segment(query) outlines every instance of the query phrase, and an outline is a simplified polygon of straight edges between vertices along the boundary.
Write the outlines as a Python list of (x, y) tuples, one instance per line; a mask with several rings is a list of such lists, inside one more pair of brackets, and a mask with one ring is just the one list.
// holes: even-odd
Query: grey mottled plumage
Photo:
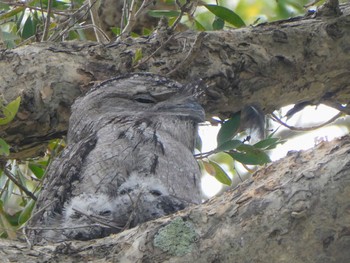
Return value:
[(193, 97), (194, 87), (184, 86), (160, 76), (148, 74), (133, 74), (108, 80), (75, 102), (70, 121), (67, 147), (58, 159), (53, 162), (48, 171), (48, 175), (37, 203), (35, 215), (31, 221), (29, 228), (29, 236), (34, 242), (79, 239), (85, 240), (104, 236), (138, 224), (182, 209), (190, 204), (200, 203), (200, 171), (193, 156), (193, 152), (197, 123), (204, 120), (204, 111)]

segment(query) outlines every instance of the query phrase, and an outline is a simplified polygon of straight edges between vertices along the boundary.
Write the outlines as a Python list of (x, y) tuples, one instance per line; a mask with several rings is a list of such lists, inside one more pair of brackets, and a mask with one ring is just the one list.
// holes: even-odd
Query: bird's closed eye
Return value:
[(152, 104), (156, 103), (156, 99), (151, 96), (152, 95), (146, 94), (137, 94), (136, 96), (135, 94), (134, 100), (140, 103), (148, 104)]
[(107, 210), (99, 212), (99, 215), (102, 216), (106, 216), (106, 217), (111, 215), (113, 213), (109, 210)]
[(155, 196), (161, 196), (162, 194), (160, 191), (156, 190), (150, 190), (150, 193)]

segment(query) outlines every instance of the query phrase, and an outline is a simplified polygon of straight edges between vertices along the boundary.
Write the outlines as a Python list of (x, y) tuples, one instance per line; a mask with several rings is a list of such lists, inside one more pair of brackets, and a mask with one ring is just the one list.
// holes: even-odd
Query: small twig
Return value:
[(308, 8), (315, 5), (322, 0), (315, 0), (309, 3), (304, 5), (304, 8)]
[(342, 114), (344, 113), (340, 112), (327, 121), (319, 125), (314, 126), (310, 127), (299, 127), (291, 126), (287, 124), (280, 119), (273, 113), (271, 115), (273, 120), (285, 127), (291, 130), (296, 131), (312, 131), (318, 129), (327, 125), (333, 122), (337, 119), (342, 116)]
[(104, 40), (104, 42), (100, 42), (98, 43), (103, 43), (110, 42), (110, 39), (102, 29), (96, 25), (92, 24), (88, 24), (86, 25), (79, 25), (79, 27), (75, 26), (70, 28), (69, 30), (82, 29), (87, 29), (92, 28), (96, 31), (95, 32), (97, 31), (103, 36)]
[(124, 228), (122, 227), (121, 227), (109, 224), (109, 222), (105, 222), (105, 218), (101, 217), (100, 218), (96, 215), (90, 215), (81, 210), (80, 210), (76, 208), (72, 208), (74, 211), (80, 214), (85, 216), (92, 221), (98, 223), (100, 227), (102, 225), (107, 227), (116, 229), (120, 230)]
[(329, 100), (322, 100), (322, 104), (326, 105), (327, 106), (331, 107), (339, 111), (348, 115), (350, 115), (350, 107), (349, 109), (348, 105), (344, 106), (339, 103)]
[[(126, 26), (122, 29), (121, 33), (121, 37), (122, 36), (129, 33), (130, 32), (132, 27), (133, 27), (136, 20), (135, 16), (134, 15), (136, 11), (136, 6), (135, 1), (137, 0), (132, 0), (130, 6), (128, 8), (127, 22)], [(126, 14), (126, 11), (125, 12)]]
[(197, 50), (199, 49), (202, 42), (202, 41), (207, 34), (204, 32), (200, 32), (196, 37), (194, 42), (192, 46), (188, 52), (186, 56), (182, 61), (177, 64), (175, 68), (166, 74), (166, 76), (170, 76), (174, 74), (177, 71), (185, 64), (187, 63), (187, 68), (190, 63), (191, 65), (191, 58), (195, 55)]
[[(97, 42), (102, 43), (108, 42), (110, 41), (109, 39), (103, 31), (98, 26), (97, 19), (94, 14), (93, 10), (97, 10), (97, 8), (95, 7), (97, 0), (88, 0), (89, 6), (89, 10), (92, 23), (95, 35)], [(97, 12), (98, 11), (94, 12), (97, 13)]]
[(63, 231), (69, 229), (77, 229), (91, 227), (99, 227), (102, 225), (100, 224), (88, 224), (86, 225), (77, 225), (70, 227), (66, 226), (62, 227), (27, 227), (28, 230), (50, 230)]
[(175, 0), (175, 1), (177, 5), (180, 9), (180, 15), (178, 16), (173, 24), (170, 29), (173, 32), (175, 30), (178, 24), (181, 20), (185, 12), (183, 7), (187, 5), (187, 3), (182, 6), (179, 0)]
[(3, 170), (6, 176), (20, 189), (24, 192), (32, 199), (35, 201), (37, 201), (37, 197), (25, 187), (19, 182), (17, 180), (9, 170), (5, 168), (4, 170)]
[(243, 182), (244, 181), (241, 176), (239, 172), (238, 173), (237, 169), (234, 170), (236, 170), (236, 174), (237, 174), (241, 182)]
[[(255, 172), (257, 169), (256, 168), (254, 169), (250, 169), (246, 164), (242, 163), (241, 163), (244, 168), (251, 174)], [(240, 179), (242, 180), (241, 177)]]
[[(26, 9), (38, 11), (42, 12), (44, 10), (40, 7), (31, 6), (26, 3), (21, 2), (21, 3), (18, 2), (14, 3), (4, 2), (0, 1), (0, 3), (5, 3), (10, 6), (17, 7), (25, 7)], [(58, 15), (63, 16), (69, 17), (70, 15), (64, 12), (53, 10), (51, 10), (51, 13)]]
[(133, 220), (134, 216), (136, 212), (137, 204), (139, 202), (141, 194), (142, 194), (142, 190), (138, 195), (136, 199), (136, 202), (133, 200), (129, 194), (130, 193), (127, 193), (132, 204), (133, 208), (131, 213), (123, 229), (123, 231), (129, 228), (132, 220)]
[(128, 17), (126, 26), (122, 29), (121, 36), (125, 35), (130, 33), (138, 18), (144, 13), (146, 9), (152, 2), (152, 0), (143, 0), (143, 1), (139, 9), (137, 11), (136, 8), (136, 0), (132, 0), (131, 4), (130, 5)]
[(23, 227), (22, 231), (27, 243), (30, 249), (31, 247), (32, 249), (33, 244), (29, 239), (27, 233), (28, 228), (30, 230), (31, 230), (35, 227), (29, 227), (27, 226), (28, 224), (33, 218), (55, 202), (57, 202), (57, 200), (53, 200), (53, 201), (49, 203), (33, 214), (32, 214)]
[(147, 7), (151, 5), (153, 2), (153, 0), (144, 0), (141, 5), (140, 7), (135, 14), (135, 18), (137, 18), (141, 16), (145, 11)]
[(42, 42), (46, 41), (48, 36), (50, 23), (50, 17), (51, 13), (52, 5), (53, 0), (48, 0), (48, 5), (46, 14), (46, 18), (44, 27), (43, 34), (41, 39), (41, 43)]
[(124, 23), (127, 19), (128, 10), (129, 6), (128, 4), (128, 0), (123, 0), (122, 14), (120, 24), (120, 31), (121, 33), (124, 28)]
[(163, 43), (150, 55), (144, 59), (141, 59), (140, 63), (139, 61), (134, 67), (133, 65), (133, 69), (137, 68), (142, 64), (146, 63), (149, 60), (163, 48), (165, 48), (163, 47), (173, 39), (174, 35), (170, 35), (170, 37)]
[[(76, 15), (80, 13), (80, 11), (84, 9), (88, 4), (84, 4), (71, 15), (71, 18), (68, 19), (59, 25), (54, 29), (51, 30), (59, 30), (58, 27), (63, 28), (67, 25), (68, 25), (68, 27), (60, 32), (57, 33), (50, 36), (49, 41), (55, 41), (69, 30), (74, 26), (74, 23), (71, 23), (71, 21)], [(83, 14), (75, 19), (78, 21), (86, 15), (90, 10), (90, 8), (88, 8), (88, 10)]]
[(26, 231), (27, 230), (26, 227), (23, 227), (22, 230), (22, 232), (27, 244), (28, 244), (28, 248), (31, 249), (32, 249), (33, 245), (33, 244), (28, 237)]
[[(54, 203), (58, 201), (59, 200), (54, 200), (52, 201), (37, 211), (33, 214), (31, 216), (27, 221), (26, 223), (28, 224), (32, 219), (48, 207)], [(27, 226), (24, 226), (24, 228), (27, 228)]]
[(7, 187), (9, 179), (10, 178), (7, 178), (5, 183), (4, 186), (6, 186), (2, 188), (0, 192), (0, 196), (2, 196), (5, 191), (7, 191)]
[(197, 159), (202, 159), (206, 158), (211, 155), (217, 153), (215, 150), (212, 150), (204, 153), (194, 154), (194, 157)]

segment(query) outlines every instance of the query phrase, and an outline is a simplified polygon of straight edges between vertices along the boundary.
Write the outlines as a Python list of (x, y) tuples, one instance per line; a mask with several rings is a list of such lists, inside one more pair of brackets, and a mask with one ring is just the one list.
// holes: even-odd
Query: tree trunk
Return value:
[[(266, 114), (285, 105), (306, 101), (313, 103), (325, 103), (349, 111), (341, 106), (349, 101), (350, 94), (349, 83), (350, 73), (349, 49), (350, 37), (350, 3), (341, 6), (342, 16), (322, 16), (299, 18), (228, 31), (200, 32), (184, 32), (170, 36), (161, 31), (149, 38), (129, 39), (107, 45), (71, 42), (61, 43), (41, 43), (2, 52), (0, 63), (1, 75), (0, 90), (5, 100), (9, 101), (22, 95), (22, 104), (17, 118), (7, 126), (0, 126), (0, 136), (14, 146), (12, 156), (20, 158), (36, 155), (42, 151), (42, 143), (51, 138), (64, 135), (67, 131), (71, 105), (76, 97), (83, 94), (95, 83), (127, 72), (146, 71), (166, 76), (185, 84), (202, 79), (207, 86), (206, 97), (200, 102), (206, 111), (208, 117), (215, 115), (226, 115), (240, 110), (248, 104), (259, 104)], [(133, 61), (137, 50), (142, 51), (143, 57), (140, 61)]]
[(75, 241), (45, 246), (38, 246), (28, 249), (24, 243), (2, 240), (1, 256), (5, 262), (76, 262), (265, 262), (302, 263), (306, 262), (347, 263), (350, 258), (350, 222), (349, 209), (350, 187), (350, 137), (347, 136), (332, 142), (323, 142), (313, 150), (290, 153), (287, 157), (256, 172), (251, 180), (244, 183), (238, 187), (208, 201), (202, 205), (194, 206), (169, 216), (145, 223), (139, 226), (105, 238), (82, 242)]

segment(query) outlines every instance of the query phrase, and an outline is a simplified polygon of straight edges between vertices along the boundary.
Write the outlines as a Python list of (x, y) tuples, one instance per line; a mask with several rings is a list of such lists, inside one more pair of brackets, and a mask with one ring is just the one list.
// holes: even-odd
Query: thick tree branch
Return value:
[[(146, 71), (166, 76), (170, 71), (172, 78), (181, 82), (189, 82), (201, 79), (208, 85), (207, 96), (202, 102), (208, 115), (226, 115), (238, 111), (248, 104), (258, 103), (266, 113), (288, 104), (304, 101), (320, 103), (324, 100), (345, 104), (349, 102), (350, 96), (349, 52), (350, 48), (350, 4), (341, 5), (342, 16), (333, 17), (300, 18), (234, 30), (202, 33), (186, 32), (175, 35), (171, 41), (166, 42), (165, 33), (161, 32), (150, 38), (128, 39), (106, 46), (93, 43), (41, 43), (1, 52), (0, 64), (1, 72), (0, 91), (4, 98), (9, 101), (20, 95), (23, 101), (17, 118), (7, 126), (1, 126), (0, 136), (14, 146), (13, 152), (20, 152), (12, 157), (33, 156), (40, 151), (40, 142), (65, 134), (70, 114), (70, 106), (76, 97), (82, 94), (96, 82), (131, 71)], [(135, 69), (133, 63), (134, 54), (141, 48), (144, 62)], [(161, 46), (160, 50), (153, 54)]]
[(257, 172), (250, 181), (244, 183), (236, 189), (227, 192), (199, 206), (194, 206), (170, 216), (145, 223), (127, 231), (101, 239), (82, 242), (75, 241), (47, 246), (34, 246), (31, 251), (22, 243), (16, 243), (6, 240), (1, 241), (0, 253), (3, 259), (14, 258), (19, 262), (166, 262), (242, 262), (282, 262), (286, 263), (319, 262), (335, 263), (348, 262), (350, 257), (349, 242), (350, 230), (349, 204), (350, 182), (349, 178), (350, 156), (350, 136), (335, 141), (318, 145), (314, 150), (290, 153), (287, 157)]

